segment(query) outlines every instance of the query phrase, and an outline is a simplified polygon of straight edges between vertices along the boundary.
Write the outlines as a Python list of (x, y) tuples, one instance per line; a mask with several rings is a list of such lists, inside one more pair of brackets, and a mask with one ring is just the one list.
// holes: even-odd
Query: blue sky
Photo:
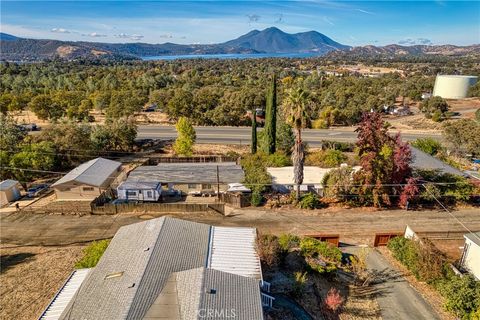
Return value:
[(22, 37), (105, 42), (192, 43), (217, 43), (235, 38), (253, 29), (262, 29), (274, 26), (291, 33), (315, 30), (324, 34), (339, 42), (350, 45), (384, 45), (394, 43), (407, 44), (451, 44), (464, 45), (480, 43), (480, 1), (255, 1), (68, 1), (9, 1), (1, 0), (1, 31)]

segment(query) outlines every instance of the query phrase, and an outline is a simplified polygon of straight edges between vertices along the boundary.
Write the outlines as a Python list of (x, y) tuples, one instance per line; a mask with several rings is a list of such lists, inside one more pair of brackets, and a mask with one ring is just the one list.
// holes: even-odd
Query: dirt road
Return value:
[[(293, 233), (303, 235), (323, 233), (339, 234), (342, 242), (354, 244), (372, 244), (374, 234), (378, 232), (403, 231), (408, 223), (415, 231), (456, 231), (463, 230), (460, 224), (445, 212), (436, 210), (420, 211), (389, 210), (381, 211), (375, 211), (363, 209), (350, 209), (331, 208), (313, 211), (248, 209), (235, 210), (232, 215), (227, 217), (212, 213), (189, 213), (170, 215), (183, 219), (217, 225), (257, 227), (259, 232), (270, 233)], [(12, 213), (0, 213), (0, 238), (2, 245), (58, 245), (83, 242), (112, 237), (121, 226), (160, 216), (153, 213), (147, 215), (129, 214), (110, 216), (92, 215), (80, 216), (36, 214), (19, 212)], [(480, 231), (480, 213), (478, 209), (461, 209), (453, 213), (474, 231)]]

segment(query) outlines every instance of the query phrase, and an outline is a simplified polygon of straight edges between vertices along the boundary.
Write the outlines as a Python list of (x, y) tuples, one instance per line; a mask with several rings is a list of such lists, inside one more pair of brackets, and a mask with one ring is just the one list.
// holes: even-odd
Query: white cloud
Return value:
[(374, 13), (366, 10), (360, 9), (356, 8), (358, 9), (355, 9), (356, 11), (367, 14), (372, 15), (374, 15)]
[(51, 32), (56, 33), (70, 33), (72, 32), (68, 30), (63, 28), (53, 28), (52, 27)]
[(136, 40), (140, 40), (145, 37), (143, 35), (135, 34), (131, 34), (122, 33), (114, 35), (117, 38), (125, 39)]
[(169, 39), (173, 38), (173, 35), (171, 34), (162, 34), (158, 37), (162, 38), (166, 38)]
[(416, 44), (423, 45), (431, 45), (433, 44), (431, 40), (426, 38), (418, 38), (414, 39), (410, 38), (408, 38), (398, 41), (399, 44), (406, 45), (418, 45)]
[(93, 33), (83, 34), (82, 35), (82, 36), (95, 37), (93, 38), (102, 37), (107, 37), (107, 35), (98, 33), (96, 32), (91, 32)]

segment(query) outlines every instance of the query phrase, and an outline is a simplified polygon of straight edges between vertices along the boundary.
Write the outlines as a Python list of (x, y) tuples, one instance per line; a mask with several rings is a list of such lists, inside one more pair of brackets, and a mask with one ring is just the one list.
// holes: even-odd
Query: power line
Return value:
[(480, 236), (479, 236), (468, 228), (463, 222), (459, 219), (450, 211), (444, 206), (442, 202), (438, 200), (436, 196), (424, 185), (423, 186), (428, 194), (429, 193), (444, 210), (453, 218), (466, 230), (476, 238), (480, 241)]

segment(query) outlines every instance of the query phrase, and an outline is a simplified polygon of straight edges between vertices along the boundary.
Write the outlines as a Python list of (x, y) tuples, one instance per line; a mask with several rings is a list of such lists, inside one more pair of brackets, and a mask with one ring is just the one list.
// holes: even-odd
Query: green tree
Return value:
[(93, 148), (94, 149), (100, 152), (117, 151), (130, 151), (134, 145), (135, 139), (137, 135), (137, 128), (133, 121), (124, 118), (107, 121), (104, 125), (98, 125), (93, 128), (90, 137)]
[(252, 124), (251, 128), (252, 132), (251, 143), (251, 153), (254, 154), (257, 152), (257, 130), (256, 115), (256, 111), (254, 108), (252, 111)]
[(13, 152), (17, 150), (26, 136), (26, 132), (20, 129), (20, 128), (12, 117), (6, 115), (0, 114), (0, 150), (7, 152)]
[(270, 87), (267, 94), (266, 111), (265, 122), (265, 129), (264, 127), (265, 133), (266, 149), (265, 151), (269, 154), (275, 153), (276, 149), (276, 122), (277, 122), (276, 118), (277, 108), (276, 103), (277, 105), (276, 92), (276, 76), (277, 75), (273, 74), (271, 82)]
[(294, 167), (294, 181), (296, 185), (296, 200), (300, 201), (300, 185), (302, 184), (304, 176), (304, 158), (305, 160), (304, 144), (302, 140), (302, 129), (306, 127), (308, 122), (310, 119), (309, 109), (310, 109), (311, 98), (308, 92), (303, 89), (302, 86), (297, 84), (297, 87), (289, 88), (284, 98), (283, 105), (286, 115), (287, 123), (292, 126), (292, 127), (295, 132), (295, 142), (292, 155), (292, 160)]
[(451, 148), (457, 153), (463, 154), (468, 153), (472, 154), (476, 156), (480, 155), (480, 123), (470, 119), (461, 119), (457, 121), (452, 121), (445, 124), (443, 133), (446, 141), (450, 144)]
[(447, 112), (449, 108), (448, 104), (445, 99), (442, 98), (438, 96), (436, 96), (425, 100), (420, 106), (421, 111), (427, 115), (427, 117), (435, 117), (436, 121), (440, 121), (442, 116)]
[(176, 124), (176, 128), (178, 135), (176, 140), (173, 146), (174, 151), (179, 155), (190, 156), (193, 154), (193, 146), (195, 142), (196, 138), (196, 134), (192, 124), (188, 118), (184, 117), (180, 117)]
[[(13, 174), (20, 180), (23, 181), (29, 180), (33, 177), (42, 175), (41, 173), (37, 173), (29, 170), (49, 171), (55, 166), (55, 151), (53, 143), (45, 141), (37, 143), (27, 144), (22, 147), (22, 151), (12, 156), (10, 160), (10, 166), (14, 168)], [(16, 170), (18, 169), (28, 169), (26, 170)]]
[(433, 156), (437, 154), (443, 150), (441, 143), (436, 140), (432, 138), (420, 138), (412, 142), (412, 147), (413, 146), (419, 149), (424, 152)]
[(43, 120), (48, 120), (57, 119), (63, 116), (65, 112), (64, 106), (58, 104), (54, 101), (50, 95), (46, 94), (41, 94), (34, 97), (28, 104), (28, 108), (37, 115), (37, 117)]
[(277, 126), (276, 135), (277, 133), (276, 142), (276, 149), (282, 152), (287, 155), (291, 155), (295, 141), (295, 137), (291, 126), (286, 123), (282, 118), (277, 121)]

